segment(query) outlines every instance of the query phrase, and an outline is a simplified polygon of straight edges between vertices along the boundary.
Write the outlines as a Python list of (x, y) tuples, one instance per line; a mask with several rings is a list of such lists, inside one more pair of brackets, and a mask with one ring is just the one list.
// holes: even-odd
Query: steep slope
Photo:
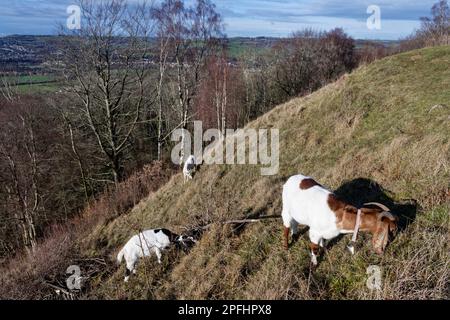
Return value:
[[(307, 235), (302, 235), (287, 253), (281, 247), (281, 219), (265, 221), (238, 227), (216, 224), (204, 234), (200, 242), (188, 253), (173, 252), (165, 256), (163, 266), (156, 265), (155, 259), (148, 259), (140, 265), (139, 274), (127, 284), (122, 283), (123, 266), (109, 277), (100, 277), (94, 280), (89, 296), (100, 298), (232, 298), (302, 299), (311, 298), (448, 298), (450, 178), (450, 46), (413, 51), (384, 59), (363, 67), (305, 98), (295, 99), (278, 107), (248, 126), (254, 128), (280, 128), (280, 170), (276, 176), (262, 177), (258, 166), (203, 166), (193, 181), (185, 185), (180, 174), (176, 176), (166, 185), (125, 215), (97, 230), (80, 245), (88, 256), (110, 255), (112, 259), (119, 249), (137, 230), (164, 226), (180, 233), (184, 227), (231, 218), (281, 214), (281, 186), (290, 175), (301, 173), (308, 174), (355, 203), (371, 200), (380, 200), (390, 205), (402, 218), (402, 229), (382, 258), (371, 252), (368, 234), (359, 238), (360, 248), (355, 256), (350, 256), (345, 249), (348, 237), (339, 240), (329, 247), (317, 269), (310, 271)], [(383, 274), (382, 291), (370, 291), (366, 286), (368, 265), (381, 266)]]

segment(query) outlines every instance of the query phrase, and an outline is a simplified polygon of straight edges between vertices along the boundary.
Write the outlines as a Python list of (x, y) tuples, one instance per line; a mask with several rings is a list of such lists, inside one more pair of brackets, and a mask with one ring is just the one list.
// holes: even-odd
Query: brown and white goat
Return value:
[[(289, 232), (296, 233), (298, 224), (309, 226), (309, 234), (312, 259), (312, 264), (317, 264), (317, 257), (319, 246), (323, 246), (323, 241), (332, 239), (336, 237), (340, 234), (354, 233), (357, 220), (358, 208), (347, 203), (339, 199), (330, 191), (318, 184), (316, 181), (309, 177), (301, 175), (294, 175), (284, 184), (282, 197), (283, 203), (282, 215), (284, 227), (284, 244), (287, 250), (289, 239)], [(377, 253), (382, 254), (387, 244), (389, 237), (389, 232), (395, 233), (397, 226), (397, 219), (386, 206), (378, 203), (367, 203), (360, 210), (359, 230), (365, 232), (369, 232), (373, 235), (372, 242), (374, 248)]]

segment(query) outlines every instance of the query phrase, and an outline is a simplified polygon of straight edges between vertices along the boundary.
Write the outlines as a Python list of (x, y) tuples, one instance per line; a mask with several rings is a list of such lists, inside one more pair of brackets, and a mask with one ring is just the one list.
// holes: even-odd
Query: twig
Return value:
[(232, 220), (215, 222), (208, 224), (197, 229), (199, 229), (204, 230), (210, 228), (212, 225), (217, 223), (226, 225), (227, 224), (237, 224), (254, 223), (259, 222), (263, 220), (273, 219), (277, 219), (281, 217), (282, 216), (276, 215), (272, 215), (274, 216), (265, 216), (257, 218), (250, 219), (246, 219)]
[(58, 290), (64, 294), (69, 295), (67, 296), (73, 297), (71, 296), (74, 295), (65, 289), (61, 287), (55, 285), (45, 281), (44, 280), (43, 284), (53, 288), (56, 290)]

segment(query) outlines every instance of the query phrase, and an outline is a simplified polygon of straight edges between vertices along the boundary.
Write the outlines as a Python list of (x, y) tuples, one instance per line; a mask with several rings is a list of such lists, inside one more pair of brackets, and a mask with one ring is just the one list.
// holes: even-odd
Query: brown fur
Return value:
[(356, 222), (357, 207), (352, 206), (347, 204), (343, 201), (339, 199), (334, 195), (330, 194), (327, 201), (330, 208), (335, 214), (337, 219), (336, 222), (337, 226), (341, 229), (349, 230), (353, 229)]
[[(330, 208), (335, 214), (337, 219), (336, 224), (340, 229), (349, 230), (353, 230), (355, 226), (356, 222), (356, 217), (358, 209), (355, 207), (350, 205), (339, 199), (334, 195), (330, 194), (328, 198), (328, 204)], [(361, 211), (362, 213), (360, 230), (364, 231), (375, 232), (377, 225), (377, 216), (381, 211), (380, 209), (362, 208)]]
[(311, 242), (310, 244), (310, 248), (312, 252), (316, 255), (320, 254), (319, 253), (319, 245), (315, 244)]
[(289, 246), (289, 238), (290, 228), (285, 227), (284, 230), (284, 248), (287, 250)]
[(317, 186), (321, 186), (321, 185), (317, 183), (314, 179), (306, 178), (308, 179), (303, 179), (300, 183), (299, 187), (303, 190), (306, 190), (312, 187)]
[[(387, 243), (389, 231), (395, 232), (396, 226), (396, 222), (392, 221), (387, 218), (379, 219), (379, 215), (383, 211), (379, 208), (361, 208), (361, 225), (359, 230), (365, 232), (370, 232), (373, 236), (372, 244), (377, 253), (382, 253)], [(336, 215), (336, 224), (339, 229), (346, 230), (352, 230), (355, 228), (357, 213), (357, 208), (346, 203), (338, 198), (334, 195), (330, 194), (327, 201), (330, 208)]]

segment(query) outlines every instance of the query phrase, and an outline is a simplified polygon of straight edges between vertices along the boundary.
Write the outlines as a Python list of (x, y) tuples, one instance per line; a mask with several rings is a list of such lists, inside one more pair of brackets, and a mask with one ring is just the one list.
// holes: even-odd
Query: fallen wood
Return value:
[(44, 281), (43, 284), (50, 287), (54, 289), (56, 294), (61, 294), (61, 293), (72, 300), (73, 300), (74, 296), (73, 293), (70, 292), (62, 287), (52, 284), (46, 281)]
[(262, 220), (277, 219), (282, 217), (279, 215), (275, 215), (273, 216), (265, 216), (257, 218), (248, 219), (244, 218), (245, 219), (231, 220), (214, 222), (198, 228), (196, 229), (204, 230), (210, 228), (212, 225), (217, 224), (225, 224), (223, 225), (230, 224), (241, 224), (252, 223), (261, 222)]

